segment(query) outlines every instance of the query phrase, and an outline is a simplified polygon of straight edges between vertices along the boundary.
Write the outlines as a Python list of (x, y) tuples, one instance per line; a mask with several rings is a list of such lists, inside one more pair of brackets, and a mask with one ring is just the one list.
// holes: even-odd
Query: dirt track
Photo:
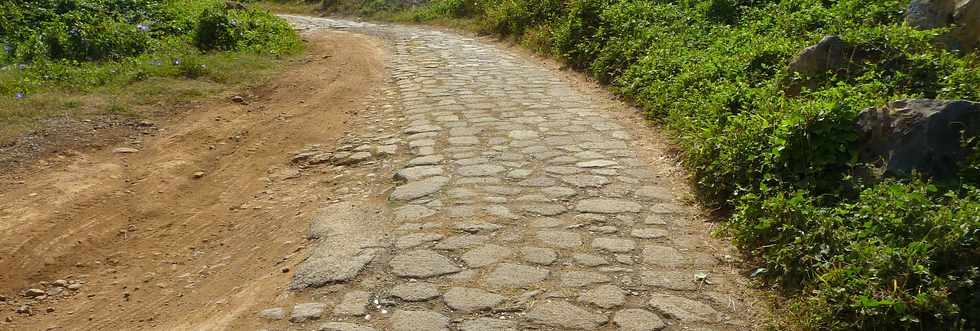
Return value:
[[(69, 150), (17, 172), (0, 176), (0, 296), (0, 330), (216, 329), (249, 327), (255, 310), (275, 302), (292, 300), (283, 290), (290, 278), (282, 269), (300, 262), (310, 215), (329, 200), (334, 174), (327, 168), (301, 169), (289, 164), (294, 153), (313, 143), (329, 150), (349, 128), (346, 122), (376, 96), (384, 75), (384, 52), (379, 40), (349, 33), (320, 31), (303, 36), (309, 41), (306, 59), (290, 65), (281, 77), (261, 88), (245, 92), (247, 104), (236, 104), (224, 98), (147, 129), (135, 144), (122, 144), (103, 150)], [(44, 300), (26, 299), (21, 293), (30, 287), (52, 291)], [(60, 280), (81, 284), (79, 290), (60, 290), (58, 286), (42, 285)], [(137, 153), (114, 153), (120, 147), (138, 149)], [(29, 303), (32, 315), (14, 312)]]

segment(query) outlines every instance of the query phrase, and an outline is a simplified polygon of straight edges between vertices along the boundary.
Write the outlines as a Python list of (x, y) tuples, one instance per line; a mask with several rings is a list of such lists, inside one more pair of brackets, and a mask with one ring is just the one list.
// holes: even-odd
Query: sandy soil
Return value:
[[(243, 316), (270, 305), (269, 301), (290, 301), (284, 288), (289, 281), (289, 270), (303, 258), (306, 231), (313, 213), (327, 201), (332, 173), (323, 168), (299, 169), (288, 164), (292, 155), (313, 143), (329, 150), (347, 129), (346, 124), (382, 85), (385, 53), (380, 41), (349, 33), (320, 31), (304, 36), (309, 41), (307, 58), (289, 66), (281, 76), (265, 86), (243, 93), (247, 102), (215, 101), (144, 129), (140, 138), (102, 149), (69, 149), (17, 171), (0, 175), (0, 330), (62, 330), (159, 329), (166, 330), (248, 328)], [(48, 290), (42, 299), (23, 296), (28, 289)], [(59, 279), (71, 284), (79, 289), (65, 289), (51, 284)], [(122, 146), (139, 150), (134, 153), (117, 153)], [(30, 314), (15, 311), (29, 305)]]

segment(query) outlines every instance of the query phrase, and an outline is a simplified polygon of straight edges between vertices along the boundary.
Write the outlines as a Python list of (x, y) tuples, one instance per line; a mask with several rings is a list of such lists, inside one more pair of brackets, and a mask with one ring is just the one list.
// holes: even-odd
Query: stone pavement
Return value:
[[(342, 283), (332, 302), (299, 305), (289, 314), (279, 310), (262, 313), (294, 320), (293, 327), (326, 330), (658, 330), (662, 329), (751, 330), (751, 300), (744, 298), (745, 281), (732, 266), (732, 257), (705, 248), (685, 227), (699, 222), (692, 207), (679, 201), (674, 189), (663, 183), (637, 151), (631, 132), (553, 72), (499, 48), (453, 34), (409, 27), (389, 26), (286, 15), (297, 26), (309, 29), (339, 29), (382, 37), (391, 49), (389, 102), (374, 121), (390, 124), (397, 132), (374, 139), (379, 147), (358, 148), (361, 153), (339, 152), (339, 164), (354, 164), (377, 154), (393, 155), (394, 179), (383, 179), (395, 187), (385, 192), (390, 209), (383, 239), (343, 261), (321, 260), (300, 272), (308, 279), (323, 279), (319, 282), (294, 281), (294, 289)], [(342, 264), (340, 277), (317, 277), (324, 264)]]

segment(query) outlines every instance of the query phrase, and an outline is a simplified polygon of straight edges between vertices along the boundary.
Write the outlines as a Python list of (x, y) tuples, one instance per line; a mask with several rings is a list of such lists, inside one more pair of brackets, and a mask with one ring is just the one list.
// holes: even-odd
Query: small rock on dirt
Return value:
[(33, 289), (29, 289), (24, 292), (24, 296), (27, 297), (34, 298), (46, 295), (45, 291), (40, 289), (32, 288)]
[(258, 315), (262, 318), (272, 320), (281, 320), (285, 318), (286, 314), (285, 309), (281, 308), (271, 308), (260, 311)]

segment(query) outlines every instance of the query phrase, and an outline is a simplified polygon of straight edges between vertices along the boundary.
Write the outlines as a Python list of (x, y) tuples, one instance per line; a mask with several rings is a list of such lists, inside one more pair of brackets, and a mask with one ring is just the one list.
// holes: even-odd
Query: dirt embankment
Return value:
[[(219, 101), (186, 112), (177, 119), (165, 120), (141, 139), (99, 150), (71, 150), (70, 146), (57, 156), (37, 161), (27, 169), (0, 175), (0, 300), (0, 330), (69, 329), (220, 329), (282, 295), (290, 274), (282, 272), (300, 261), (309, 219), (325, 199), (332, 175), (326, 169), (296, 169), (287, 163), (294, 152), (316, 143), (327, 149), (347, 130), (346, 121), (376, 94), (384, 79), (383, 50), (380, 41), (352, 34), (322, 31), (306, 35), (309, 52), (304, 60), (288, 67), (281, 77), (260, 88), (243, 93), (246, 102)], [(24, 297), (26, 289), (44, 289), (43, 299)], [(139, 152), (126, 153), (118, 148), (133, 148)]]

